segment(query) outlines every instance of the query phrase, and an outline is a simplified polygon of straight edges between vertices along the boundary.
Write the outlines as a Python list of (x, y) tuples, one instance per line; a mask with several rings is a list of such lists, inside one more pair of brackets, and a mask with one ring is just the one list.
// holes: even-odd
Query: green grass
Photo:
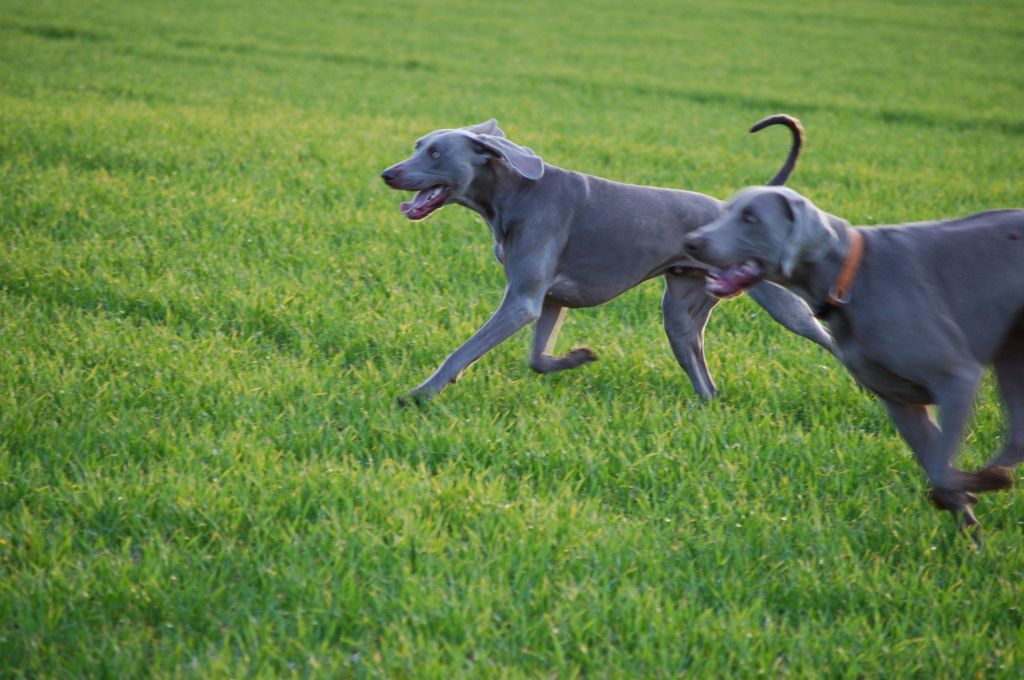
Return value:
[[(508, 135), (558, 165), (622, 180), (699, 190), (722, 197), (772, 176), (789, 142), (780, 130), (749, 137), (743, 130), (764, 115), (784, 110), (803, 119), (810, 142), (791, 184), (827, 209), (861, 224), (926, 219), (1024, 204), (1024, 7), (1007, 2), (525, 2), (70, 2), (0, 0), (0, 677), (664, 677), (668, 676), (1019, 677), (1024, 671), (1024, 502), (1016, 492), (985, 497), (978, 509), (988, 543), (979, 553), (924, 501), (924, 478), (879, 406), (825, 352), (781, 329), (745, 298), (719, 307), (708, 329), (709, 361), (722, 398), (703, 406), (672, 357), (659, 320), (660, 283), (651, 282), (598, 309), (571, 312), (558, 348), (591, 344), (603, 360), (580, 370), (538, 378), (526, 366), (527, 332), (500, 346), (425, 409), (400, 410), (394, 398), (423, 379), (488, 317), (502, 295), (503, 278), (480, 218), (458, 207), (410, 224), (377, 176), (426, 131), (497, 117)], [(977, 465), (1001, 445), (1003, 418), (989, 380), (965, 445), (964, 464)]]

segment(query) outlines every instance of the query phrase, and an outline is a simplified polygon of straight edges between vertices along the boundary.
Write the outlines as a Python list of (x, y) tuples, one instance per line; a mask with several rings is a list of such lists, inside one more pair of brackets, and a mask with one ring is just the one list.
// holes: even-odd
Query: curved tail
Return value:
[(785, 184), (796, 164), (797, 159), (803, 146), (804, 138), (803, 129), (798, 119), (785, 114), (777, 114), (763, 119), (750, 128), (749, 132), (754, 133), (766, 127), (779, 124), (786, 126), (791, 130), (793, 140), (789, 155), (781, 168), (775, 176), (767, 182), (767, 186), (780, 186)]

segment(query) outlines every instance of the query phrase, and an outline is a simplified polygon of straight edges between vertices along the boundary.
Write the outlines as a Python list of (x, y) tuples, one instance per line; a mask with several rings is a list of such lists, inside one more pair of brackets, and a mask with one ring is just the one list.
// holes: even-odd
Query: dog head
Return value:
[(529, 180), (537, 180), (544, 174), (543, 160), (529, 148), (516, 145), (507, 139), (495, 119), (480, 124), (462, 128), (436, 130), (419, 139), (416, 143), (411, 157), (384, 170), (380, 177), (393, 189), (417, 192), (412, 201), (400, 204), (402, 210), (411, 221), (423, 219), (444, 205), (466, 199), (474, 182), (484, 169), (495, 163), (502, 163), (519, 175)]
[(838, 242), (838, 237), (825, 214), (797, 192), (783, 187), (754, 187), (743, 190), (729, 200), (722, 215), (713, 222), (691, 233), (684, 241), (684, 248), (690, 256), (713, 267), (708, 278), (707, 292), (720, 297), (731, 297), (765, 279), (781, 283), (790, 282), (801, 263), (819, 259)]

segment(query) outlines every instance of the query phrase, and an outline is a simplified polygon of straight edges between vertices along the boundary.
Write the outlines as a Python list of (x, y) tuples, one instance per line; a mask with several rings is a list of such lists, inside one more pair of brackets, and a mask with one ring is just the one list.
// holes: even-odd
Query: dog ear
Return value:
[(505, 134), (503, 132), (498, 126), (497, 120), (493, 118), (485, 122), (475, 125), (465, 127), (462, 129), (474, 135), (488, 135), (496, 137), (505, 138)]
[(797, 216), (800, 212), (793, 204), (796, 198), (779, 193), (779, 199), (783, 207), (783, 212), (787, 214), (792, 224), (787, 240), (783, 244), (780, 259), (780, 267), (784, 277), (788, 278), (792, 275), (802, 251), (803, 233), (806, 229), (801, 223), (806, 220), (806, 215)]
[(504, 159), (512, 169), (527, 179), (536, 180), (543, 176), (544, 166), (543, 160), (529, 148), (517, 145), (503, 137), (484, 134), (478, 134), (473, 137), (474, 141), (485, 149)]
[(800, 259), (816, 259), (824, 254), (838, 240), (838, 236), (825, 215), (807, 199), (794, 191), (779, 191), (778, 195), (784, 204), (784, 209), (790, 216), (792, 224), (789, 236), (783, 246), (780, 261), (782, 273), (785, 278), (791, 278)]

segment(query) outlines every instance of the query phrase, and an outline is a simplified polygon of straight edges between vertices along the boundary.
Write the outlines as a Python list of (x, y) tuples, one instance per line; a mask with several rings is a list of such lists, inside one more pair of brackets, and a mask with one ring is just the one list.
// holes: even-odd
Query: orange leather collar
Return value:
[(838, 277), (830, 289), (826, 302), (831, 305), (836, 306), (846, 304), (850, 299), (850, 289), (854, 282), (863, 256), (864, 246), (864, 236), (855, 228), (851, 227), (847, 230), (850, 240), (849, 251)]

